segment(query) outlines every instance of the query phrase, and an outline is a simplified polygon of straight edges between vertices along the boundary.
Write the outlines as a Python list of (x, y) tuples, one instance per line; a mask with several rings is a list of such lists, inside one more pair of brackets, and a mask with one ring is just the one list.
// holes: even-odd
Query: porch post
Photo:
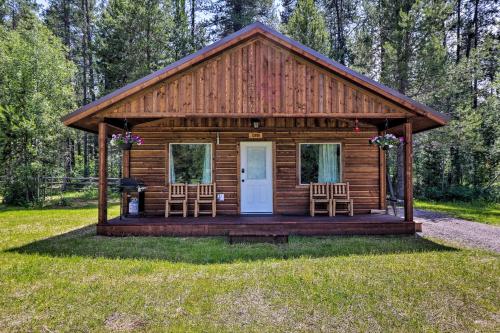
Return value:
[[(386, 202), (387, 204), (386, 197), (387, 196), (386, 189), (386, 151), (381, 149), (378, 149), (379, 153), (379, 209), (384, 210), (386, 209)], [(385, 134), (387, 132), (383, 131), (379, 131), (378, 135), (381, 136)]]
[(105, 224), (107, 221), (107, 139), (108, 125), (104, 122), (100, 122), (98, 125), (98, 134), (99, 156), (99, 171), (98, 194), (98, 224)]
[[(122, 150), (122, 178), (129, 178), (130, 176), (130, 150)], [(122, 205), (121, 209), (120, 214), (123, 215), (122, 213), (126, 213), (128, 208), (128, 193), (124, 192), (122, 192)]]
[(412, 124), (409, 119), (408, 119), (404, 125), (404, 203), (405, 221), (409, 222), (413, 222), (413, 185), (412, 178), (413, 174), (412, 165)]

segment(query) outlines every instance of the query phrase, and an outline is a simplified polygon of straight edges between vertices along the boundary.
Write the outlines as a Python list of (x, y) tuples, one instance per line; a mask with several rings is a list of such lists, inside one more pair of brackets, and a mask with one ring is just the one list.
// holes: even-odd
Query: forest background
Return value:
[[(500, 31), (499, 2), (495, 0), (318, 0), (63, 0), (34, 1), (29, 0), (0, 0), (0, 196), (6, 204), (40, 204), (40, 189), (49, 177), (67, 179), (96, 176), (98, 151), (96, 135), (63, 127), (60, 117), (80, 106), (169, 64), (255, 21), (260, 21), (343, 64), (391, 87), (451, 117), (449, 126), (416, 135), (414, 146), (414, 173), (415, 197), (424, 199), (498, 202), (500, 195), (500, 81), (498, 76)], [(389, 160), (390, 181), (397, 196), (402, 197), (401, 155), (395, 150)], [(110, 177), (120, 177), (120, 151), (111, 150)]]

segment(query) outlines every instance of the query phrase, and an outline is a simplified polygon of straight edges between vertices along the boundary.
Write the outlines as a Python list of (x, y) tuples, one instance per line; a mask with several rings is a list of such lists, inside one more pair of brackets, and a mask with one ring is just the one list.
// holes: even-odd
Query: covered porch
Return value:
[[(159, 236), (203, 236), (226, 235), (233, 231), (262, 232), (281, 232), (294, 235), (408, 234), (412, 234), (420, 228), (413, 221), (411, 142), (412, 143), (412, 124), (409, 119), (388, 129), (401, 131), (405, 138), (405, 213), (404, 218), (383, 214), (370, 214), (375, 210), (384, 210), (386, 206), (386, 189), (385, 182), (386, 164), (384, 152), (378, 148), (368, 144), (368, 137), (382, 133), (372, 122), (380, 121), (380, 117), (359, 121), (360, 132), (353, 131), (354, 121), (336, 119), (325, 127), (318, 127), (316, 121), (301, 128), (295, 126), (305, 121), (299, 118), (288, 118), (284, 127), (278, 126), (279, 119), (263, 119), (258, 130), (250, 129), (249, 118), (223, 122), (227, 126), (207, 127), (205, 123), (211, 119), (193, 119), (192, 122), (200, 122), (199, 129), (187, 120), (163, 120), (145, 122), (134, 126), (134, 132), (146, 138), (145, 144), (123, 152), (123, 177), (134, 177), (145, 180), (147, 188), (145, 193), (146, 210), (143, 216), (107, 219), (107, 159), (110, 133), (117, 132), (117, 128), (107, 122), (99, 122), (100, 166), (98, 234), (112, 236), (140, 235)], [(201, 142), (211, 142), (213, 151), (213, 162), (212, 179), (217, 182), (217, 193), (225, 194), (225, 201), (217, 201), (217, 214), (215, 218), (203, 216), (197, 218), (193, 217), (193, 205), (196, 185), (189, 185), (189, 200), (188, 217), (171, 216), (167, 218), (162, 216), (169, 182), (169, 146), (171, 142)], [(354, 199), (355, 216), (338, 215), (333, 217), (319, 215), (312, 217), (307, 215), (309, 202), (309, 184), (301, 184), (299, 148), (302, 142), (341, 142), (341, 179), (349, 182)], [(271, 142), (272, 203), (272, 214), (243, 214), (241, 203), (242, 166), (240, 162), (242, 142), (248, 142), (250, 133), (262, 133), (262, 139), (255, 139), (251, 142)], [(218, 123), (218, 119), (211, 120)]]

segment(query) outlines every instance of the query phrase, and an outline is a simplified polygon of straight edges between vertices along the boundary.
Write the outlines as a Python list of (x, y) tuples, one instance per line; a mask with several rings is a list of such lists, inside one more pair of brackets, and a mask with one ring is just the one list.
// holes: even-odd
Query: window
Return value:
[(305, 143), (300, 145), (300, 184), (318, 183), (332, 183), (341, 181), (340, 144), (328, 143)]
[(267, 179), (266, 170), (266, 147), (256, 147), (249, 146), (247, 149), (247, 179), (252, 180)]
[(197, 184), (201, 183), (206, 184), (212, 182), (212, 146), (209, 142), (208, 144), (170, 144), (169, 149), (169, 175), (170, 183), (178, 183)]

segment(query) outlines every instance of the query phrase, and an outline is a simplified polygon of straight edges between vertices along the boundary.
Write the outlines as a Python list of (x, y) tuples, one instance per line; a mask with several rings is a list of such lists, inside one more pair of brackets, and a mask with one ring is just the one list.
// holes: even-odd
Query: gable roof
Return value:
[(422, 126), (415, 130), (419, 131), (445, 125), (450, 118), (404, 95), (393, 89), (371, 79), (345, 66), (294, 40), (259, 22), (256, 22), (206, 47), (167, 66), (104, 96), (68, 114), (61, 119), (65, 125), (81, 129), (77, 122), (93, 115), (115, 104), (132, 95), (212, 57), (242, 42), (258, 35), (263, 36), (306, 59), (338, 75), (351, 82), (391, 101), (413, 113), (426, 119)]

